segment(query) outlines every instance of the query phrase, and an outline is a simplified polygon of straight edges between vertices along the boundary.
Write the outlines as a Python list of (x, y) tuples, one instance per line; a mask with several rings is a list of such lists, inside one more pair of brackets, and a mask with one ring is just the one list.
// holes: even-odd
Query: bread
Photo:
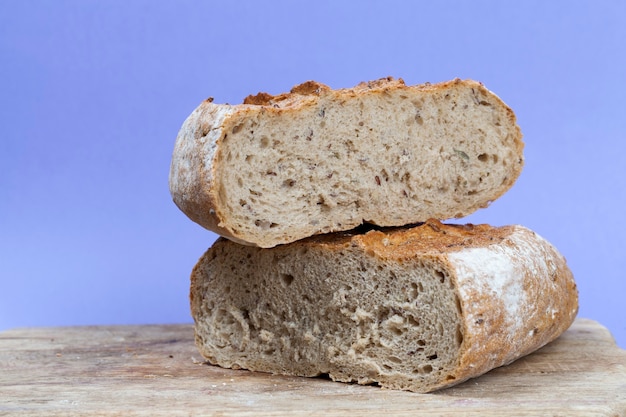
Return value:
[(446, 219), (465, 216), (495, 200), (514, 184), (523, 167), (523, 144), (514, 113), (495, 95), (478, 82), (457, 80), (433, 85), (406, 86), (403, 81), (388, 78), (336, 91), (313, 81), (292, 88), (291, 92), (274, 97), (264, 93), (249, 97), (240, 105), (213, 104), (211, 99), (204, 102), (185, 121), (176, 140), (170, 172), (170, 190), (176, 205), (194, 221), (207, 228), (240, 243), (262, 247), (272, 247), (318, 234), (351, 229), (365, 223), (383, 226), (397, 226), (425, 221), (429, 218)]
[(207, 360), (222, 367), (310, 377), (328, 374), (333, 380), (421, 392), (427, 392), (456, 384), (510, 362), (537, 349), (559, 336), (574, 320), (578, 308), (577, 289), (565, 260), (550, 243), (525, 227), (455, 226), (429, 221), (416, 227), (372, 230), (364, 234), (340, 233), (315, 237), (269, 249), (246, 246), (221, 238), (200, 258), (191, 275), (191, 309), (195, 324), (197, 346)]

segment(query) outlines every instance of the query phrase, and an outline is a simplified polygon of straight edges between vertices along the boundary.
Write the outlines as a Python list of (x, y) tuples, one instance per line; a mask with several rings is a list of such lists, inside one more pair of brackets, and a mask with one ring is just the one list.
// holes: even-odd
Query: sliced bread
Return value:
[(199, 260), (191, 275), (191, 309), (195, 324), (197, 347), (210, 363), (233, 369), (241, 368), (278, 374), (312, 377), (326, 374), (332, 379), (420, 392), (426, 392), (456, 384), (510, 362), (537, 349), (559, 336), (574, 320), (578, 306), (577, 289), (565, 260), (550, 243), (525, 227), (457, 226), (445, 225), (433, 220), (415, 227), (373, 230), (363, 234), (339, 233), (315, 237), (269, 249), (246, 246), (221, 238)]
[(169, 184), (174, 203), (195, 222), (237, 242), (260, 247), (272, 247), (318, 234), (351, 229), (365, 223), (383, 226), (398, 226), (422, 222), (430, 218), (445, 219), (465, 216), (495, 200), (511, 187), (520, 174), (523, 164), (523, 143), (514, 112), (479, 82), (458, 80), (430, 85), (406, 86), (403, 81), (389, 78), (361, 84), (353, 88), (336, 90), (312, 81), (294, 87), (290, 93), (273, 96), (263, 93), (249, 97), (240, 105), (214, 104), (211, 99), (202, 103), (185, 121), (177, 137), (171, 165)]

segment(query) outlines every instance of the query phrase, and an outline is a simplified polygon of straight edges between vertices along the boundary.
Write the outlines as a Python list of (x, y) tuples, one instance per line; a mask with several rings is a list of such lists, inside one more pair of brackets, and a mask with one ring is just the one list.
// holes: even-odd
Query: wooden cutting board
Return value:
[(462, 415), (499, 416), (506, 415), (535, 416), (626, 416), (626, 351), (619, 349), (607, 330), (595, 322), (579, 318), (569, 330), (553, 343), (522, 359), (458, 386), (431, 394), (418, 394), (335, 382), (319, 378), (308, 379), (229, 370), (205, 364), (194, 347), (192, 325), (171, 325), (18, 329), (0, 333), (0, 415), (61, 415), (65, 416), (92, 415), (183, 415), (248, 416), (271, 415), (285, 416), (304, 415), (342, 416), (379, 415)]

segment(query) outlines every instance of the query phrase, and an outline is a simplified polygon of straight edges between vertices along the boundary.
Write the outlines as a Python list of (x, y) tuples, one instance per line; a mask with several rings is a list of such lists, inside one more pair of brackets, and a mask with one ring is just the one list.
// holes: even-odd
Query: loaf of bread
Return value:
[(382, 226), (398, 226), (422, 222), (430, 218), (445, 219), (465, 216), (487, 205), (508, 190), (519, 176), (523, 165), (523, 144), (514, 113), (495, 95), (478, 82), (457, 80), (431, 85), (406, 86), (403, 81), (389, 78), (361, 84), (353, 88), (334, 90), (315, 82), (307, 82), (292, 89), (290, 93), (274, 96), (263, 93), (249, 97), (240, 105), (213, 104), (211, 99), (204, 101), (185, 121), (177, 137), (170, 170), (170, 191), (177, 206), (195, 222), (239, 243), (268, 248), (318, 234), (352, 229), (364, 223)]
[(359, 233), (346, 232), (314, 237), (269, 249), (241, 245), (220, 237), (194, 267), (191, 278), (191, 309), (195, 324), (197, 347), (210, 363), (233, 369), (241, 368), (278, 374), (313, 377), (326, 374), (334, 380), (421, 392), (427, 392), (456, 384), (508, 363), (535, 350), (559, 336), (574, 320), (578, 306), (577, 289), (565, 260), (550, 243), (528, 229), (517, 225), (497, 228), (486, 225), (448, 226), (433, 220), (412, 228), (389, 228)]

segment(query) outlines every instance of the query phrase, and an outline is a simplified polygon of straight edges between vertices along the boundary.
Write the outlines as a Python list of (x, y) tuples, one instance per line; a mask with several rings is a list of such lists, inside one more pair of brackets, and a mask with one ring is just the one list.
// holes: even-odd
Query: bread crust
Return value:
[[(458, 360), (453, 370), (436, 382), (426, 384), (391, 373), (365, 377), (358, 363), (362, 358), (349, 358), (327, 369), (326, 359), (320, 361), (318, 372), (328, 372), (333, 380), (367, 383), (377, 382), (384, 387), (422, 392), (427, 392), (457, 384), (515, 360), (543, 346), (556, 338), (572, 324), (578, 311), (578, 296), (575, 282), (563, 256), (547, 241), (529, 229), (519, 226), (492, 227), (487, 225), (445, 225), (433, 219), (411, 228), (389, 228), (370, 231), (364, 234), (347, 232), (315, 237), (270, 249), (245, 248), (220, 238), (201, 258), (191, 275), (191, 311), (195, 321), (198, 348), (212, 363), (227, 367), (235, 366), (253, 370), (309, 376), (316, 375), (316, 369), (285, 370), (285, 358), (263, 359), (242, 347), (216, 349), (203, 329), (211, 313), (207, 308), (208, 297), (218, 308), (221, 304), (243, 309), (238, 300), (230, 298), (220, 290), (222, 285), (231, 285), (229, 276), (210, 276), (210, 263), (232, 250), (242, 250), (238, 262), (249, 262), (244, 255), (248, 250), (266, 257), (297, 257), (315, 248), (332, 257), (340, 257), (349, 248), (361, 253), (363, 258), (372, 258), (380, 264), (412, 265), (413, 261), (426, 261), (449, 271), (450, 285), (454, 288), (460, 309), (462, 341), (458, 351)], [(290, 303), (298, 311), (300, 300), (283, 299), (279, 302)], [(273, 301), (261, 298), (256, 301), (260, 304)], [(311, 287), (309, 291), (316, 292), (321, 288)], [(342, 277), (349, 285), (351, 277)], [(352, 294), (353, 298), (364, 294)]]
[(224, 216), (221, 211), (215, 184), (215, 175), (216, 165), (214, 161), (221, 134), (220, 125), (235, 112), (235, 109), (212, 104), (213, 98), (208, 98), (185, 120), (178, 137), (184, 139), (175, 141), (174, 157), (170, 166), (169, 185), (175, 203), (190, 219), (206, 228), (240, 243), (247, 243), (233, 235), (229, 229), (222, 226), (221, 220)]
[[(228, 138), (228, 134), (245, 120), (260, 115), (289, 118), (315, 107), (321, 99), (342, 102), (365, 96), (377, 95), (381, 97), (394, 91), (419, 91), (425, 94), (461, 88), (470, 88), (475, 92), (475, 99), (482, 104), (481, 97), (489, 97), (489, 106), (494, 105), (505, 110), (507, 123), (516, 127), (511, 133), (514, 146), (512, 152), (518, 158), (510, 168), (511, 172), (499, 187), (491, 192), (489, 197), (468, 209), (449, 210), (445, 213), (438, 213), (442, 219), (465, 216), (478, 209), (486, 206), (506, 192), (515, 182), (523, 167), (523, 149), (522, 134), (516, 124), (516, 118), (512, 110), (498, 97), (477, 81), (456, 79), (451, 81), (434, 84), (427, 83), (414, 86), (406, 86), (403, 80), (388, 77), (375, 81), (363, 82), (352, 88), (335, 90), (315, 81), (308, 81), (293, 88), (290, 92), (273, 96), (267, 93), (248, 96), (241, 105), (214, 104), (211, 99), (203, 102), (184, 123), (177, 138), (171, 165), (169, 185), (174, 202), (190, 219), (208, 229), (239, 243), (255, 246), (269, 247), (290, 242), (316, 234), (352, 229), (365, 221), (384, 226), (398, 226), (407, 222), (358, 218), (321, 228), (305, 225), (297, 233), (271, 237), (269, 233), (254, 237), (242, 232), (226, 206), (226, 196), (229, 190), (225, 188), (222, 178), (232, 176), (233, 172), (220, 172), (226, 156), (221, 153), (222, 143)], [(423, 222), (428, 218), (415, 218), (407, 223)]]

